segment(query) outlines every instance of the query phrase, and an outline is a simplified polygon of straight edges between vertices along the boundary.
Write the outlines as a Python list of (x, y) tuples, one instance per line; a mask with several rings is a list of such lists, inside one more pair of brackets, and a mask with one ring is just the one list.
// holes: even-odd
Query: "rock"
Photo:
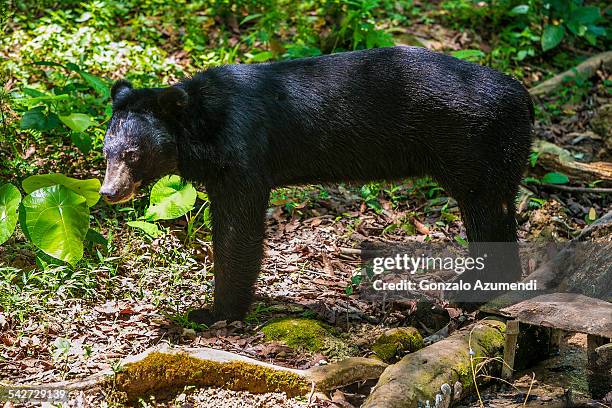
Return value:
[(408, 353), (416, 351), (424, 347), (424, 343), (421, 334), (414, 327), (402, 327), (388, 330), (379, 337), (373, 345), (372, 350), (378, 358), (387, 363), (393, 363)]
[(184, 338), (193, 340), (194, 339), (197, 337), (196, 334), (195, 330), (190, 328), (183, 328), (182, 335)]

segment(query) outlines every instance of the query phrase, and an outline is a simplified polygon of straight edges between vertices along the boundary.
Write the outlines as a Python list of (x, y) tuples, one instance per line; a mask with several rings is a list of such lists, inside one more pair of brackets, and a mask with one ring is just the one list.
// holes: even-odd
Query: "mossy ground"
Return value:
[(261, 329), (267, 341), (279, 341), (291, 347), (298, 349), (304, 349), (313, 352), (319, 351), (334, 338), (331, 327), (323, 323), (316, 320), (304, 318), (282, 318), (270, 322)]

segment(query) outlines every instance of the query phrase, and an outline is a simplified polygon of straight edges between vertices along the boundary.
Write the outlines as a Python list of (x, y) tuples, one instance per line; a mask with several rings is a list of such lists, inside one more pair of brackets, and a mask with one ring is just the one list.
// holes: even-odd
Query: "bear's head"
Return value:
[(131, 199), (139, 186), (177, 170), (176, 128), (181, 110), (188, 104), (188, 94), (178, 87), (133, 89), (129, 82), (121, 80), (112, 85), (111, 94), (113, 111), (104, 140), (104, 152), (107, 162), (105, 177), (100, 193), (108, 203), (119, 203)]

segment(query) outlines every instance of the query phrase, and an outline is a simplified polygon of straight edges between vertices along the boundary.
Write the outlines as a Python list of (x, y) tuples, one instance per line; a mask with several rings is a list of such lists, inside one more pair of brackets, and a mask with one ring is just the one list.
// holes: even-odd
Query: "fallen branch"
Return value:
[(561, 185), (553, 184), (541, 183), (543, 184), (538, 184), (538, 186), (551, 189), (554, 189), (571, 192), (577, 192), (590, 193), (601, 194), (599, 193), (607, 194), (612, 193), (612, 188), (601, 188), (581, 187), (577, 187)]
[(342, 247), (340, 248), (339, 249), (341, 254), (350, 255), (357, 255), (361, 256), (363, 252), (362, 251), (361, 249), (355, 248), (346, 248)]
[(585, 163), (576, 161), (573, 157), (570, 152), (552, 143), (542, 140), (538, 140), (534, 143), (533, 150), (539, 153), (538, 160), (538, 164), (549, 170), (558, 171), (587, 182), (598, 180), (612, 181), (612, 163), (606, 162), (601, 162)]
[(603, 66), (607, 69), (612, 68), (612, 51), (608, 51), (596, 55), (589, 58), (574, 68), (566, 71), (551, 78), (530, 89), (529, 92), (532, 96), (540, 96), (548, 94), (560, 87), (566, 78), (574, 78), (577, 74), (581, 76), (591, 77), (596, 71), (598, 69)]

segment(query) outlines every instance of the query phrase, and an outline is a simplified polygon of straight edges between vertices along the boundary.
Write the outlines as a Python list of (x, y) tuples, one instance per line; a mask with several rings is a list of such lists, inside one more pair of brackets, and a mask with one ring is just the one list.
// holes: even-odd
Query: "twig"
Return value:
[(471, 345), (471, 343), (473, 331), (476, 326), (474, 326), (470, 331), (468, 341), (469, 354), (470, 362), (470, 366), (472, 374), (472, 376), (480, 407), (484, 408), (484, 404), (481, 397), (476, 377), (476, 373), (474, 369), (474, 357), (473, 351)]
[(525, 399), (523, 403), (523, 406), (526, 406), (526, 404), (529, 398), (530, 392), (531, 394), (532, 387), (535, 381), (535, 373), (532, 373), (532, 379), (530, 385), (530, 386), (526, 395)]
[(341, 255), (342, 254), (351, 255), (360, 255), (362, 254), (362, 250), (357, 248), (345, 248), (341, 247), (340, 249), (339, 247)]
[(538, 185), (547, 188), (556, 189), (564, 191), (573, 192), (599, 193), (607, 194), (612, 193), (612, 188), (581, 187), (577, 187), (561, 185), (543, 183)]
[(311, 390), (309, 394), (307, 402), (307, 406), (310, 406), (312, 402), (312, 398), (314, 394), (315, 390), (316, 384), (314, 381), (310, 381), (312, 382)]

